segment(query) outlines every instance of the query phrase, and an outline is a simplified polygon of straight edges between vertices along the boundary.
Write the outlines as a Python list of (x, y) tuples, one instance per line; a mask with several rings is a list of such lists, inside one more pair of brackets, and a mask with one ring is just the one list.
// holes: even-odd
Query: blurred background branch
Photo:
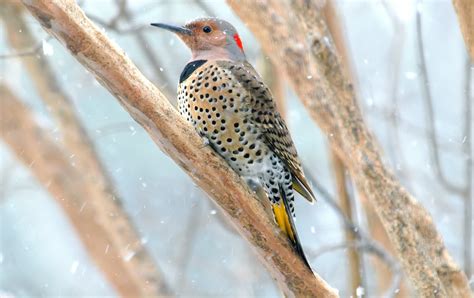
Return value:
[[(104, 237), (107, 241), (112, 255), (116, 255), (117, 265), (121, 262), (127, 278), (116, 280), (114, 271), (121, 272), (112, 268), (101, 268), (119, 291), (125, 295), (154, 295), (159, 294), (166, 295), (170, 293), (152, 259), (141, 242), (140, 237), (121, 205), (121, 201), (95, 150), (94, 146), (75, 112), (75, 108), (71, 100), (61, 86), (46, 56), (23, 56), (21, 59), (40, 97), (48, 108), (58, 127), (61, 138), (61, 149), (82, 175), (84, 187), (88, 187), (90, 194), (84, 196), (93, 212), (86, 220), (100, 223), (103, 229), (102, 233), (107, 233), (107, 238), (102, 234), (93, 238)], [(4, 4), (2, 11), (2, 18), (6, 28), (7, 37), (12, 47), (18, 51), (33, 46), (37, 42), (27, 26), (22, 13), (23, 7), (18, 3), (10, 2)], [(79, 230), (86, 235), (90, 236), (95, 230)], [(100, 256), (97, 252), (91, 251), (99, 265)], [(130, 253), (141, 257), (127, 259)], [(17, 34), (18, 30), (23, 34)]]
[(464, 201), (463, 244), (464, 249), (463, 256), (463, 263), (466, 275), (469, 277), (473, 277), (473, 251), (474, 247), (473, 238), (474, 234), (473, 227), (474, 194), (473, 155), (473, 148), (472, 141), (474, 117), (473, 116), (473, 104), (474, 98), (472, 85), (473, 71), (472, 64), (467, 57), (465, 65), (465, 96), (464, 106), (463, 151), (466, 162), (465, 167), (465, 184), (466, 182), (463, 201)]
[[(63, 209), (75, 227), (89, 253), (109, 280), (121, 295), (127, 296), (146, 295), (169, 295), (170, 293), (162, 277), (153, 261), (148, 257), (141, 241), (125, 231), (115, 234), (111, 233), (110, 229), (122, 228), (127, 229), (129, 224), (128, 219), (115, 210), (111, 210), (102, 206), (98, 207), (96, 201), (101, 200), (81, 170), (71, 165), (69, 157), (54, 142), (42, 128), (38, 126), (32, 114), (10, 90), (4, 85), (0, 85), (0, 104), (2, 108), (1, 126), (2, 138), (26, 167), (30, 169), (36, 177), (52, 195)], [(110, 223), (100, 219), (97, 215), (105, 212), (109, 213)], [(128, 245), (122, 246), (113, 238), (119, 238)]]

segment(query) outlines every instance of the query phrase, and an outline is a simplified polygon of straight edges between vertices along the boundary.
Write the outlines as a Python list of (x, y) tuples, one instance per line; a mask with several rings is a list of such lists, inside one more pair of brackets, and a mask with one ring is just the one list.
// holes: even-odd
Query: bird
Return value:
[(228, 163), (232, 169), (250, 184), (255, 184), (263, 188), (269, 201), (275, 222), (290, 241), (296, 253), (300, 256), (307, 267), (312, 270), (305, 255), (295, 227), (294, 219), (295, 215), (294, 204), (295, 190), (312, 204), (316, 199), (304, 174), (296, 149), (284, 120), (278, 111), (271, 92), (255, 69), (247, 60), (241, 38), (234, 26), (225, 20), (213, 17), (193, 19), (182, 26), (163, 23), (150, 23), (152, 25), (175, 33), (191, 51), (192, 57), (181, 73), (178, 86), (178, 111), (196, 130), (209, 146)]

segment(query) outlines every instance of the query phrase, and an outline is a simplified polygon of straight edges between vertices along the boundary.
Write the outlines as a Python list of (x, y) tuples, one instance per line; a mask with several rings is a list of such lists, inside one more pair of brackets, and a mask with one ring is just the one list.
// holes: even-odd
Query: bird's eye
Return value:
[(208, 33), (210, 33), (212, 30), (213, 29), (209, 26), (204, 26), (203, 28), (203, 32)]

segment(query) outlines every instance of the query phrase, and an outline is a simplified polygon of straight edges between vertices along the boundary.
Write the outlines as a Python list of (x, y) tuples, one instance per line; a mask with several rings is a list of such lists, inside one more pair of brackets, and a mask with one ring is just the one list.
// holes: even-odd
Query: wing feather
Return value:
[(297, 152), (285, 122), (278, 111), (274, 102), (272, 94), (261, 78), (249, 62), (236, 63), (229, 61), (219, 61), (218, 65), (223, 68), (229, 70), (235, 78), (248, 93), (247, 103), (249, 111), (248, 116), (250, 121), (254, 122), (258, 126), (262, 128), (264, 132), (264, 139), (271, 150), (281, 158), (285, 163), (292, 174), (294, 189), (310, 202), (315, 201), (315, 197), (304, 174)]

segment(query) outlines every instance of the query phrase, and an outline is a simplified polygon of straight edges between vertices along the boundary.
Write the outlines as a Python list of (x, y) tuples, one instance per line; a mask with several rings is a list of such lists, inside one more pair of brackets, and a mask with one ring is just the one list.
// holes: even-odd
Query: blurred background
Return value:
[[(221, 211), (170, 158), (160, 151), (147, 134), (103, 87), (55, 39), (48, 37), (36, 20), (20, 9), (21, 18), (6, 12), (6, 7), (17, 0), (5, 0), (0, 5), (3, 12), (0, 30), (0, 83), (10, 89), (29, 109), (36, 122), (58, 146), (64, 137), (52, 113), (54, 103), (45, 99), (38, 80), (54, 78), (54, 89), (68, 98), (97, 155), (123, 209), (136, 229), (140, 243), (150, 254), (172, 295), (187, 296), (275, 297), (280, 295), (277, 287), (250, 247), (223, 218)], [(359, 103), (368, 124), (384, 151), (385, 160), (404, 185), (431, 213), (449, 251), (473, 283), (472, 232), (472, 126), (472, 71), (454, 10), (449, 0), (397, 1), (340, 0), (331, 3), (344, 38), (345, 50), (359, 94)], [(224, 1), (172, 0), (83, 0), (78, 2), (86, 14), (116, 42), (147, 77), (166, 93), (173, 103), (180, 72), (190, 58), (190, 54), (183, 44), (170, 33), (148, 26), (152, 22), (183, 23), (199, 16), (217, 16), (231, 22), (239, 31), (249, 60), (280, 95), (279, 102), (308, 175), (312, 176), (319, 201), (311, 207), (302, 199), (296, 201), (298, 231), (312, 268), (344, 297), (355, 296), (379, 297), (385, 294), (411, 296), (411, 287), (405, 280), (373, 217), (346, 177), (345, 182), (350, 208), (343, 206), (337, 197), (337, 171), (325, 137), (311, 119), (282, 76), (261, 51), (257, 41)], [(43, 181), (20, 158), (22, 151), (0, 140), (0, 295), (35, 297), (66, 296), (117, 296), (116, 291), (90, 256), (68, 215)], [(372, 246), (354, 245), (346, 234), (348, 227), (369, 235), (364, 241), (378, 241), (384, 249), (374, 251)], [(27, 63), (43, 63), (43, 71), (32, 75)], [(26, 44), (14, 42), (26, 34), (31, 35)], [(73, 168), (77, 161), (75, 154), (66, 154)], [(357, 279), (351, 269), (354, 263), (356, 257)], [(10, 112), (1, 106), (2, 115)], [(135, 258), (131, 248), (129, 259)], [(341, 212), (347, 215), (345, 224)]]

